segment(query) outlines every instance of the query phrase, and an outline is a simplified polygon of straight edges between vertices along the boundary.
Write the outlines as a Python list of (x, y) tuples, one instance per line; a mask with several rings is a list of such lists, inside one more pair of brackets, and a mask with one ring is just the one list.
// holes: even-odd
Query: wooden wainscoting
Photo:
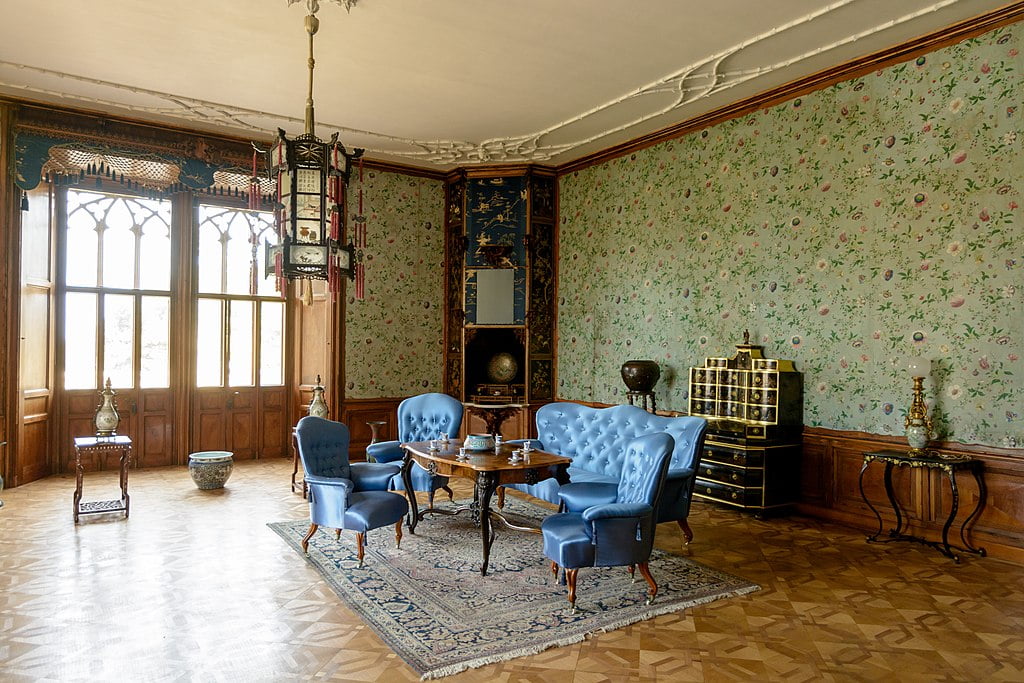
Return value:
[(341, 406), (339, 419), (350, 428), (350, 459), (355, 460), (365, 459), (365, 448), (370, 443), (372, 431), (368, 423), (372, 421), (382, 421), (386, 423), (380, 427), (378, 437), (381, 441), (397, 439), (397, 407), (403, 398), (376, 398), (372, 399), (346, 399)]
[[(804, 433), (800, 512), (809, 516), (835, 521), (873, 531), (877, 526), (876, 519), (861, 497), (859, 484), (864, 452), (885, 449), (906, 449), (904, 438), (805, 427)], [(984, 462), (984, 480), (987, 490), (987, 504), (972, 526), (969, 537), (974, 545), (984, 547), (990, 556), (1024, 563), (1024, 450), (941, 443), (935, 449), (943, 453), (969, 455)], [(910, 523), (910, 533), (937, 541), (950, 508), (950, 488), (944, 474), (922, 468), (893, 468), (893, 486), (902, 511)], [(864, 476), (865, 493), (882, 515), (886, 532), (894, 524), (883, 484), (883, 465), (874, 462)], [(959, 526), (977, 503), (978, 488), (970, 475), (962, 472), (959, 477), (959, 513), (950, 533), (951, 542), (958, 543)]]

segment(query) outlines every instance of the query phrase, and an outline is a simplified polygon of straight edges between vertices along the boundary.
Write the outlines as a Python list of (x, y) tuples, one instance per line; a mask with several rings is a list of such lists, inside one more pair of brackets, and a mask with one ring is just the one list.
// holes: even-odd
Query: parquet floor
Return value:
[[(289, 493), (290, 460), (238, 463), (225, 490), (198, 491), (183, 466), (131, 472), (132, 514), (126, 522), (121, 515), (85, 517), (77, 527), (72, 522), (73, 477), (57, 476), (0, 493), (5, 505), (0, 511), (0, 681), (288, 681), (292, 680), (405, 681), (417, 678), (293, 551), (265, 526), (268, 521), (304, 518), (308, 511), (300, 495)], [(959, 567), (930, 549), (912, 544), (867, 545), (861, 532), (796, 517), (763, 521), (698, 502), (690, 518), (697, 539), (684, 551), (675, 525), (661, 525), (657, 544), (761, 584), (763, 590), (594, 636), (582, 643), (466, 672), (448, 679), (454, 681), (799, 681), (1024, 681), (1024, 568), (995, 560), (969, 557)], [(86, 475), (85, 500), (116, 497), (116, 473)], [(467, 496), (472, 488), (460, 480), (456, 493)]]

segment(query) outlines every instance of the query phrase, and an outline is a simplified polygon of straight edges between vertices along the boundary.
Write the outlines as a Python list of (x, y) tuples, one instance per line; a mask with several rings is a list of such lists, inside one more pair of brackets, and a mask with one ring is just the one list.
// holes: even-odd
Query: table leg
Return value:
[(969, 524), (979, 515), (985, 504), (986, 500), (987, 492), (982, 475), (980, 462), (972, 468), (974, 477), (978, 487), (978, 501), (973, 511), (964, 521), (960, 529), (960, 538), (966, 550), (984, 557), (986, 556), (986, 549), (979, 547), (975, 547), (969, 543), (965, 536), (965, 532)]
[(948, 477), (951, 488), (951, 506), (949, 515), (942, 529), (942, 542), (943, 548), (939, 550), (948, 557), (952, 558), (958, 565), (960, 561), (960, 557), (952, 552), (948, 539), (948, 532), (956, 516), (959, 505), (959, 495), (955, 472), (951, 468), (948, 472)]
[(128, 492), (128, 471), (130, 460), (131, 446), (126, 446), (122, 451), (120, 463), (120, 479), (121, 495), (124, 507), (125, 515), (126, 520), (129, 516), (129, 510), (130, 498)]
[(293, 447), (293, 470), (291, 476), (291, 491), (293, 494), (296, 490), (296, 482), (298, 470), (299, 460), (297, 451)]
[(481, 567), (481, 575), (486, 576), (489, 563), (489, 555), (494, 536), (491, 528), (490, 511), (490, 500), (497, 486), (497, 477), (488, 472), (479, 472), (477, 476), (477, 488), (480, 499), (479, 506), (480, 522), (483, 551), (483, 561)]
[(419, 517), (417, 500), (413, 488), (411, 476), (411, 469), (413, 464), (413, 460), (409, 452), (405, 451), (401, 473), (403, 483), (409, 504), (409, 515), (407, 519), (407, 525), (411, 534), (415, 534), (415, 528)]
[(77, 525), (79, 521), (79, 507), (82, 496), (83, 484), (83, 470), (80, 453), (76, 447), (75, 463), (76, 471), (76, 486), (73, 501), (74, 508), (73, 512), (74, 516), (74, 521)]
[(903, 529), (904, 520), (896, 498), (892, 483), (892, 474), (893, 464), (888, 462), (885, 464), (884, 477), (884, 483), (887, 496), (896, 518), (896, 527), (890, 531), (890, 536), (897, 536), (901, 534)]
[(876, 532), (865, 539), (870, 542), (875, 541), (882, 531), (883, 526), (883, 522), (880, 514), (875, 507), (871, 504), (864, 491), (864, 487), (863, 483), (865, 474), (871, 461), (866, 459), (862, 466), (859, 477), (859, 487), (862, 499), (876, 517), (878, 522), (878, 528)]

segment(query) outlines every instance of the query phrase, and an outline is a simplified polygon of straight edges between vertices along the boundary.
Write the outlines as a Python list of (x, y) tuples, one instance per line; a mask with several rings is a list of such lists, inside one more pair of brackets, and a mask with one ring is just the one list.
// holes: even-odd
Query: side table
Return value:
[[(983, 557), (987, 554), (984, 548), (972, 546), (966, 537), (967, 526), (981, 513), (986, 501), (986, 489), (982, 474), (982, 462), (969, 456), (944, 457), (934, 452), (921, 456), (912, 456), (904, 451), (884, 450), (864, 453), (859, 479), (861, 497), (878, 519), (878, 530), (865, 539), (869, 542), (888, 542), (900, 540), (917, 542), (934, 548), (959, 564), (960, 558), (952, 549), (972, 553)], [(937, 470), (946, 474), (951, 488), (951, 505), (949, 514), (943, 526), (941, 542), (932, 541), (904, 533), (905, 522), (896, 499), (892, 483), (892, 470), (894, 466)], [(889, 530), (889, 539), (878, 540), (883, 528), (883, 522), (880, 513), (870, 502), (864, 492), (864, 477), (870, 463), (875, 461), (885, 464), (884, 483), (887, 497), (896, 519), (896, 528)], [(960, 538), (965, 547), (950, 546), (948, 536), (949, 530), (955, 520), (959, 507), (959, 493), (956, 474), (961, 471), (972, 472), (979, 491), (977, 505), (960, 526)]]
[(526, 404), (494, 404), (466, 402), (462, 405), (472, 414), (479, 415), (485, 422), (487, 433), (493, 435), (501, 434), (501, 428), (505, 421), (527, 406)]
[[(129, 515), (128, 472), (132, 447), (132, 442), (129, 436), (112, 436), (108, 437), (74, 437), (76, 476), (76, 487), (74, 495), (74, 523), (78, 523), (80, 515), (124, 511), (126, 519)], [(116, 500), (81, 502), (83, 486), (83, 473), (82, 458), (84, 454), (92, 454), (101, 455), (105, 453), (120, 453), (120, 482), (121, 498)]]

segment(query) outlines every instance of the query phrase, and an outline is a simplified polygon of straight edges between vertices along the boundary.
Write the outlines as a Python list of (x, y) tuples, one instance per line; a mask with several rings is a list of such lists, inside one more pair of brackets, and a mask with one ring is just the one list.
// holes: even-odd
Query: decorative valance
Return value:
[[(98, 186), (118, 183), (135, 191), (155, 195), (163, 195), (185, 190), (247, 199), (253, 174), (253, 148), (250, 142), (183, 131), (49, 107), (25, 104), (14, 107), (11, 165), (16, 185), (26, 191), (37, 187), (41, 180), (64, 184), (80, 184), (92, 177)], [(269, 198), (275, 190), (260, 168), (260, 189), (263, 201)]]
[[(102, 141), (72, 139), (16, 129), (14, 137), (15, 182), (18, 187), (26, 191), (35, 188), (42, 179), (66, 184), (83, 182), (89, 177), (123, 184), (131, 189), (154, 194), (164, 194), (185, 190), (237, 197), (247, 201), (252, 172), (230, 162), (216, 163), (164, 151), (145, 151)], [(262, 194), (268, 198), (272, 190), (271, 180), (261, 178)]]

